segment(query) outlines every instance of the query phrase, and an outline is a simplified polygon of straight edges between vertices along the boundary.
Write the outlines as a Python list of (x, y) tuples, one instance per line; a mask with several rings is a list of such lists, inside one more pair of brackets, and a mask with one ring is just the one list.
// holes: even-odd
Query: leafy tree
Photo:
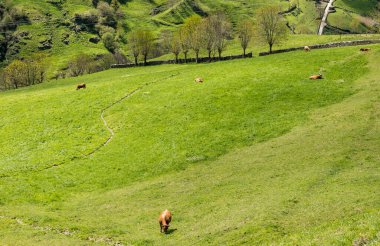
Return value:
[(203, 32), (204, 44), (204, 48), (207, 50), (209, 59), (211, 60), (211, 56), (212, 52), (217, 48), (215, 48), (216, 44), (216, 32), (215, 34), (216, 26), (218, 25), (217, 21), (218, 21), (215, 15), (211, 15), (203, 20)]
[(183, 28), (183, 36), (184, 34), (186, 40), (185, 42), (189, 44), (189, 46), (195, 53), (196, 58), (196, 62), (198, 62), (199, 57), (199, 53), (202, 47), (203, 43), (202, 20), (200, 16), (196, 15), (195, 15), (186, 19), (182, 28)]
[(181, 51), (181, 42), (180, 37), (178, 33), (177, 33), (173, 35), (171, 39), (170, 46), (171, 51), (175, 56), (176, 63), (178, 63), (178, 57)]
[(191, 40), (186, 29), (182, 27), (181, 28), (179, 31), (179, 37), (180, 39), (182, 52), (184, 53), (185, 61), (186, 63), (187, 61), (187, 55), (191, 47)]
[(76, 77), (84, 74), (89, 72), (93, 60), (92, 60), (91, 56), (88, 55), (83, 53), (79, 53), (70, 63), (69, 61), (69, 70), (71, 74), (71, 76)]
[(133, 30), (135, 31), (131, 31), (129, 35), (128, 40), (129, 47), (131, 51), (133, 56), (134, 56), (135, 64), (137, 67), (138, 63), (138, 56), (139, 56), (141, 51), (140, 48), (139, 41), (140, 43), (139, 36), (140, 36), (139, 33), (141, 31), (137, 30)]
[(15, 60), (9, 64), (4, 70), (5, 80), (9, 87), (12, 87), (16, 89), (26, 84), (28, 71), (27, 65), (24, 61), (16, 60)]
[(232, 32), (232, 27), (231, 23), (227, 20), (226, 16), (222, 13), (218, 13), (217, 15), (216, 13), (217, 24), (215, 28), (215, 33), (216, 37), (215, 42), (215, 46), (217, 50), (219, 58), (220, 60), (223, 51), (225, 50), (227, 43), (227, 38), (231, 36)]
[(152, 31), (148, 30), (140, 30), (138, 33), (138, 37), (140, 49), (142, 55), (144, 60), (144, 65), (147, 65), (147, 58), (153, 47), (154, 43), (154, 36)]
[(242, 49), (243, 49), (243, 55), (245, 58), (246, 53), (246, 50), (253, 36), (253, 25), (251, 21), (249, 20), (245, 20), (241, 22), (238, 27), (238, 35)]
[(256, 28), (257, 34), (261, 41), (266, 42), (269, 46), (269, 52), (272, 53), (272, 48), (274, 44), (278, 44), (282, 41), (286, 39), (288, 34), (288, 30), (286, 26), (284, 18), (279, 14), (280, 8), (276, 6), (268, 6), (260, 8), (257, 12), (257, 26)]
[(41, 83), (45, 80), (46, 70), (47, 65), (45, 61), (46, 55), (42, 54), (35, 54), (30, 58), (25, 61), (25, 62), (27, 66), (27, 85), (32, 85), (36, 84)]

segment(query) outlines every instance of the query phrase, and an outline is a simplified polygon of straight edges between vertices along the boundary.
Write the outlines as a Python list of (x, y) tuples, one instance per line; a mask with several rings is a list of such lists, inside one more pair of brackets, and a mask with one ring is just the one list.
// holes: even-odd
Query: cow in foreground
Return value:
[(307, 52), (311, 51), (310, 47), (308, 46), (304, 46), (304, 51)]
[(308, 78), (312, 80), (322, 79), (322, 74), (317, 74), (319, 75), (313, 75)]
[(159, 217), (160, 230), (161, 234), (162, 232), (167, 233), (168, 228), (170, 223), (172, 219), (172, 215), (170, 211), (168, 210), (166, 210), (162, 212)]
[(76, 90), (78, 90), (82, 88), (85, 89), (86, 88), (86, 84), (84, 83), (80, 84), (78, 84)]

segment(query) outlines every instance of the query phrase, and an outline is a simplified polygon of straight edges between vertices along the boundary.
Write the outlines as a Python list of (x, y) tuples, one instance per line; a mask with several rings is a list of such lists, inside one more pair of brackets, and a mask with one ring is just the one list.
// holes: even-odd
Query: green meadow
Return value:
[[(317, 50), (306, 53), (301, 51), (249, 59), (203, 64), (169, 65), (110, 70), (81, 77), (57, 80), (0, 94), (0, 232), (1, 244), (10, 245), (163, 245), (351, 245), (355, 242), (365, 242), (371, 245), (380, 244), (380, 154), (380, 96), (379, 71), (380, 45), (372, 45), (370, 53), (359, 53), (359, 47), (352, 47)], [(168, 234), (159, 234), (158, 215), (164, 209), (172, 210), (173, 220)], [(100, 115), (103, 110), (105, 119), (114, 132), (112, 139), (104, 145), (111, 134), (104, 125)], [(311, 81), (307, 77), (319, 72), (325, 76), (323, 80)], [(77, 83), (87, 83), (87, 89), (76, 90)], [(203, 76), (205, 83), (194, 83), (194, 77)]]

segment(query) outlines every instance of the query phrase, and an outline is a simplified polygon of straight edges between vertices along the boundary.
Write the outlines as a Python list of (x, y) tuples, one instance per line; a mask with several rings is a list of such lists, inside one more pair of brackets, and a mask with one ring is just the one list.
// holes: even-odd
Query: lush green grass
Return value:
[(328, 23), (334, 27), (338, 27), (345, 30), (350, 30), (351, 32), (358, 33), (364, 33), (368, 31), (368, 27), (361, 23), (360, 18), (359, 20), (360, 16), (358, 14), (347, 12), (337, 8), (337, 12), (333, 14), (330, 14), (328, 18)]
[(378, 1), (376, 0), (336, 0), (334, 3), (335, 6), (363, 15), (367, 16), (372, 14), (373, 11), (375, 11), (377, 4), (378, 6)]
[[(104, 241), (108, 238), (127, 244), (244, 244), (350, 244), (361, 235), (375, 242), (379, 240), (379, 140), (379, 83), (377, 70), (380, 46), (373, 46), (372, 54), (361, 54), (356, 47), (319, 50), (309, 53), (297, 52), (253, 59), (197, 65), (179, 65), (113, 70), (79, 78), (62, 80), (0, 94), (0, 104), (10, 106), (0, 108), (0, 167), (0, 174), (13, 176), (0, 179), (0, 215), (21, 218), (27, 225), (18, 225), (14, 220), (0, 218), (3, 225), (0, 236), (9, 244), (30, 241), (30, 244), (76, 244), (79, 240), (86, 244), (89, 237)], [(145, 86), (137, 93), (106, 111), (106, 119), (115, 132), (115, 136), (110, 143), (89, 157), (82, 157), (109, 137), (100, 119), (101, 110), (141, 85)], [(160, 235), (156, 216), (165, 208), (172, 209), (174, 216), (172, 228), (179, 229), (166, 236)], [(308, 76), (322, 70), (325, 80), (309, 81)], [(42, 171), (37, 170), (61, 160), (66, 161), (63, 165)], [(75, 84), (85, 82), (89, 85), (86, 90), (75, 91)], [(205, 77), (205, 84), (195, 84), (192, 80), (197, 76)], [(75, 234), (65, 237), (58, 233), (66, 230)], [(370, 68), (366, 67), (370, 56)], [(353, 81), (368, 74), (357, 82)], [(42, 228), (54, 228), (49, 231)]]

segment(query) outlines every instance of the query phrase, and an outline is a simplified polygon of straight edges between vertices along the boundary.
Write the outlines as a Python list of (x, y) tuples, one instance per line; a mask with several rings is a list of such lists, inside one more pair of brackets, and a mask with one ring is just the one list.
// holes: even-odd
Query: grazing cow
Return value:
[(86, 84), (84, 83), (80, 84), (78, 84), (76, 90), (78, 90), (82, 88), (85, 89), (86, 88)]
[(304, 46), (304, 51), (308, 52), (311, 51), (310, 47), (308, 46)]
[(195, 79), (195, 82), (199, 83), (203, 83), (204, 82), (203, 78), (199, 77)]
[(360, 51), (365, 52), (372, 50), (369, 48), (361, 48)]
[(316, 75), (313, 75), (308, 78), (312, 80), (322, 79), (322, 75), (320, 74)]
[(167, 232), (169, 225), (170, 221), (171, 223), (172, 216), (171, 212), (167, 210), (166, 210), (162, 212), (159, 217), (160, 230), (161, 234), (162, 232), (167, 233)]

